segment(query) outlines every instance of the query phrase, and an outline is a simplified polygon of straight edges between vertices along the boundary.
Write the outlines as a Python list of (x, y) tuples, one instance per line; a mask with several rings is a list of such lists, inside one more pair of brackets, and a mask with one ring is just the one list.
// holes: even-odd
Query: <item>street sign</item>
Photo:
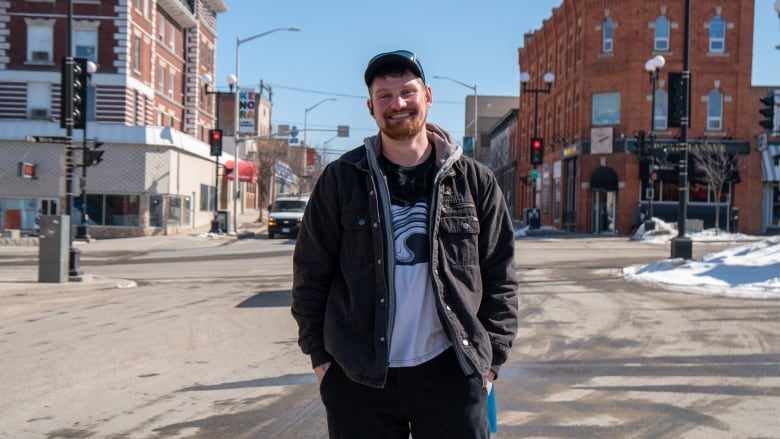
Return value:
[(64, 136), (27, 136), (26, 139), (27, 142), (40, 143), (69, 143), (69, 139)]

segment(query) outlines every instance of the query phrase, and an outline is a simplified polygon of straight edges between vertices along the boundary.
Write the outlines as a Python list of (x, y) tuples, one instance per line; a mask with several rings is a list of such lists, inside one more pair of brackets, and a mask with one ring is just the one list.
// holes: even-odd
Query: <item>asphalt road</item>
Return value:
[[(39, 288), (0, 296), (0, 438), (251, 438), (312, 439), (327, 438), (324, 415), (308, 360), (296, 345), (296, 328), (289, 312), (293, 240), (246, 239), (209, 247), (101, 251), (83, 250), (82, 265), (87, 274), (135, 280), (135, 288)], [(668, 257), (670, 247), (643, 244), (620, 238), (517, 240), (518, 268), (521, 280), (521, 328), (513, 353), (497, 384), (500, 426), (495, 438), (543, 437), (550, 438), (780, 438), (780, 300), (748, 300), (658, 291), (620, 279), (619, 267)], [(0, 273), (21, 269), (34, 262), (34, 256), (0, 257)], [(694, 256), (720, 250), (728, 245), (694, 244)]]

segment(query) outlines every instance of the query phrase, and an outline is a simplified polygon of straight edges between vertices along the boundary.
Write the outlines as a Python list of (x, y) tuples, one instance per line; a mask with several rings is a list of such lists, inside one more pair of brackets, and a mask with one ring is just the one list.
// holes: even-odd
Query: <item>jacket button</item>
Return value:
[(468, 346), (469, 345), (469, 341), (465, 339), (463, 341), (462, 339), (462, 343), (464, 346)]
[(385, 303), (385, 299), (384, 298), (380, 298), (379, 301), (382, 305), (383, 304)]
[(366, 220), (361, 218), (358, 222), (359, 225), (362, 226), (366, 224)]
[(377, 262), (377, 264), (381, 265), (382, 264), (382, 260), (380, 259), (378, 259)]
[(374, 222), (373, 225), (374, 228), (378, 228), (378, 223)]
[(462, 223), (462, 229), (467, 230), (471, 227), (470, 226), (468, 223)]
[(450, 306), (446, 306), (446, 310), (448, 311), (452, 311), (451, 310)]
[(380, 340), (383, 344), (385, 341), (385, 337), (380, 337)]

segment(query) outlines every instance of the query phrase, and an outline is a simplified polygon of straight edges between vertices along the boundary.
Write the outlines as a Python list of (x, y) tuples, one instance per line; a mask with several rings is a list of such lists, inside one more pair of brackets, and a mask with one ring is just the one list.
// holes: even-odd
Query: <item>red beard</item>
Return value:
[(419, 112), (415, 112), (412, 118), (401, 121), (396, 121), (384, 118), (382, 127), (380, 127), (382, 132), (390, 138), (394, 140), (409, 140), (419, 133), (424, 129), (424, 119), (421, 117)]

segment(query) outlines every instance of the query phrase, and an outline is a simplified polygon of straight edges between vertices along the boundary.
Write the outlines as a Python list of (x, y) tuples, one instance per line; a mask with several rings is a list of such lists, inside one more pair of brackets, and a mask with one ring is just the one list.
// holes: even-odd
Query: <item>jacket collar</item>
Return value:
[[(462, 155), (463, 151), (461, 146), (457, 144), (449, 133), (445, 130), (437, 125), (427, 122), (426, 127), (427, 137), (434, 147), (435, 155), (435, 165), (441, 169), (446, 169), (451, 167)], [(367, 160), (375, 161), (382, 152), (382, 147), (381, 134), (364, 138), (364, 145), (366, 150), (366, 154), (363, 160), (350, 160), (345, 154), (345, 159), (351, 161), (360, 168), (366, 170), (369, 168)]]

